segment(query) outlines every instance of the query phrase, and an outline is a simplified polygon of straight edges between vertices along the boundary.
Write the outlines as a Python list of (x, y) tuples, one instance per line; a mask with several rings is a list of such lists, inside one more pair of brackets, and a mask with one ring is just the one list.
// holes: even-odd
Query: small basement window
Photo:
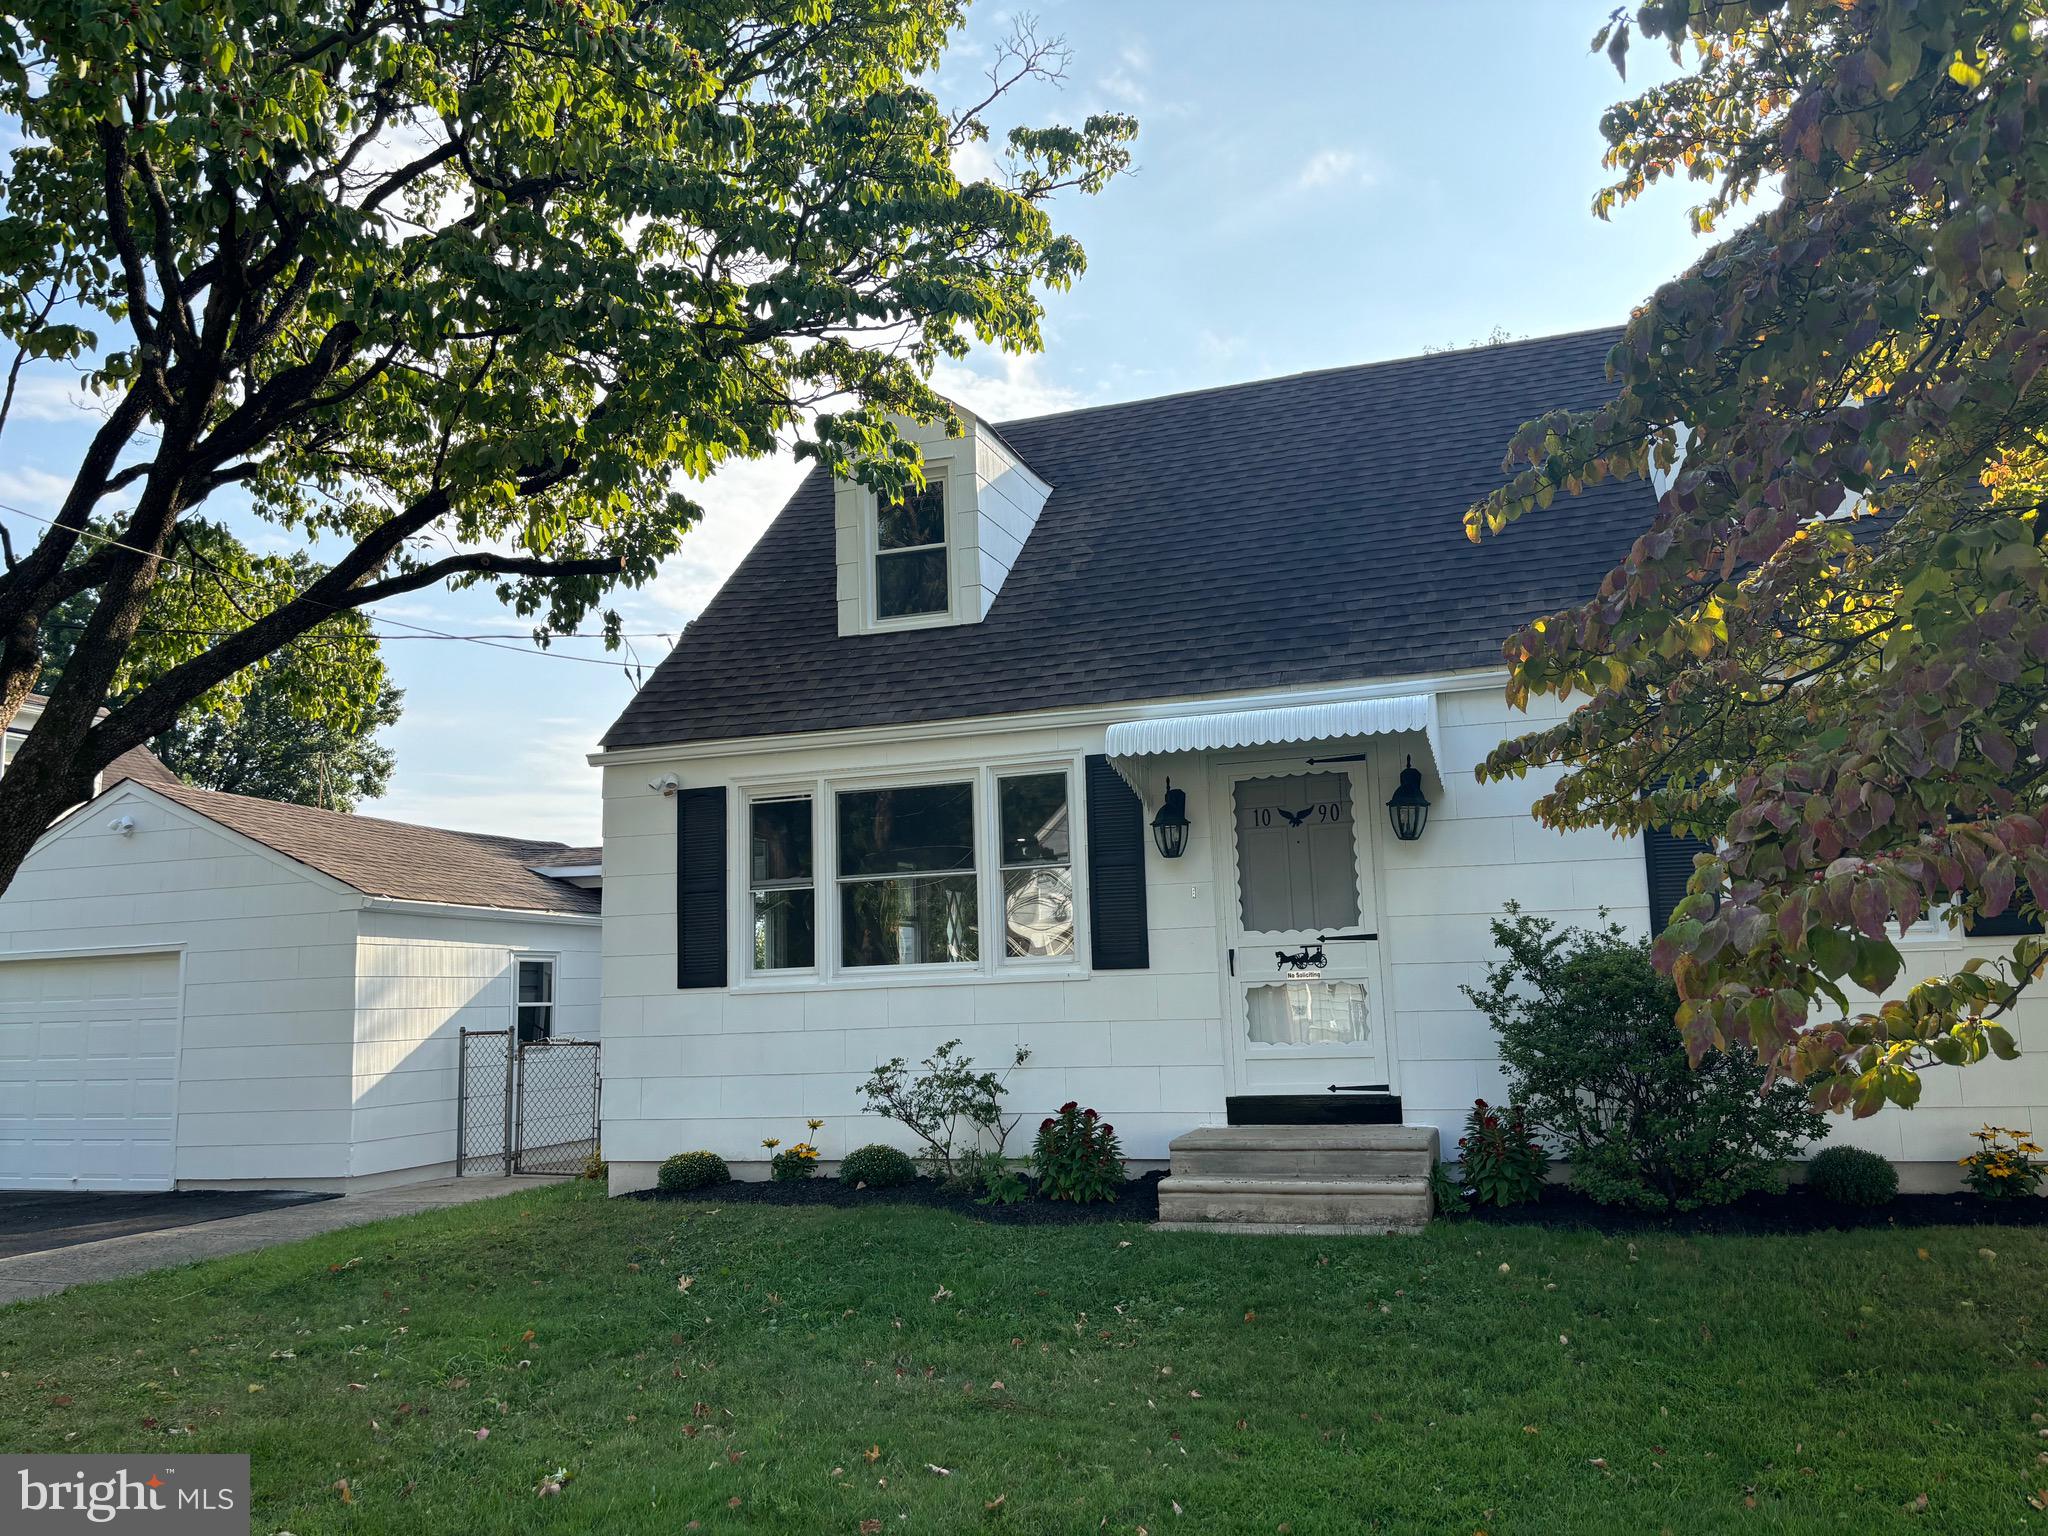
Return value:
[(876, 618), (885, 620), (945, 613), (949, 607), (945, 483), (941, 475), (904, 498), (891, 501), (877, 499), (875, 584)]
[(814, 881), (812, 800), (806, 796), (753, 801), (750, 810), (750, 878), (753, 968), (757, 971), (809, 969), (815, 965), (816, 894)]
[(516, 1007), (518, 1039), (521, 1044), (551, 1038), (555, 1003), (555, 960), (551, 957), (522, 956), (516, 962), (517, 1003)]

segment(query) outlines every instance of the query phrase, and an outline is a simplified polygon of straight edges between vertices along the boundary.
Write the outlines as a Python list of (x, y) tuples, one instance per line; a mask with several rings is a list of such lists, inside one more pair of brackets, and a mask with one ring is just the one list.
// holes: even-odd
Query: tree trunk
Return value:
[(43, 729), (40, 723), (30, 733), (15, 760), (0, 779), (0, 893), (6, 890), (38, 839), (61, 814), (91, 797), (95, 773), (76, 768), (78, 751), (35, 751), (35, 738)]

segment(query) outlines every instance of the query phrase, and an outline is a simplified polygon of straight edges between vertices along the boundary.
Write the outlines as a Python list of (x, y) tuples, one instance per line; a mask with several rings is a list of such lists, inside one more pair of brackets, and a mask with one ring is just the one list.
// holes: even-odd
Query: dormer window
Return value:
[(925, 485), (898, 498), (879, 493), (851, 477), (835, 480), (833, 496), (836, 632), (848, 636), (978, 623), (985, 619), (1028, 540), (1051, 491), (984, 422), (957, 407), (953, 421), (897, 423), (922, 460)]
[(943, 475), (930, 478), (924, 487), (896, 500), (877, 499), (876, 524), (875, 594), (877, 619), (885, 620), (943, 614), (950, 608), (945, 485)]

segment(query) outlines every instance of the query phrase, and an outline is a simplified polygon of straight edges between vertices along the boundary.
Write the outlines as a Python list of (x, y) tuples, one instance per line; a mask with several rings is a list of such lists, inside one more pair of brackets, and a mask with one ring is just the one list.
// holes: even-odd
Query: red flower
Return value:
[(1047, 1117), (1042, 1121), (1040, 1129), (1042, 1132), (1053, 1128), (1055, 1122), (1051, 1117)]
[(1099, 1118), (1096, 1111), (1091, 1108), (1083, 1111), (1084, 1118), (1092, 1123)]
[(1061, 1106), (1060, 1113), (1063, 1115), (1068, 1115), (1073, 1113), (1078, 1109), (1078, 1105), (1076, 1101), (1069, 1101)]

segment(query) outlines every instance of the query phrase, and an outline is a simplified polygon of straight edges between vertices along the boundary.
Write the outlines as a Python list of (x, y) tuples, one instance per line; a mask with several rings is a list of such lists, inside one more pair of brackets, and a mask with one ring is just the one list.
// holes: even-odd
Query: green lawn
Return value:
[[(0, 1419), (11, 1451), (176, 1449), (253, 1453), (257, 1532), (682, 1532), (890, 1532), (1271, 1531), (2044, 1530), (2028, 1495), (2048, 1485), (2048, 1368), (2034, 1315), (2048, 1275), (2048, 1238), (2032, 1232), (1952, 1229), (1789, 1238), (1621, 1238), (1440, 1223), (1421, 1239), (1243, 1239), (1115, 1226), (994, 1228), (936, 1212), (884, 1207), (856, 1211), (612, 1201), (582, 1186), (552, 1188), (0, 1311)], [(560, 1496), (536, 1499), (536, 1484), (558, 1466), (573, 1474)]]

